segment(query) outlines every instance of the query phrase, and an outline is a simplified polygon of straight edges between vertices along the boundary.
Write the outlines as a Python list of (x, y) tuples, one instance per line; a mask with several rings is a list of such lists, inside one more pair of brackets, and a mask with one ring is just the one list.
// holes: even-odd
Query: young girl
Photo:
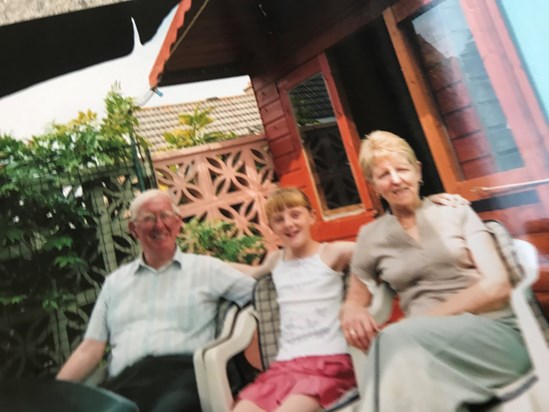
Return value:
[[(232, 412), (259, 412), (263, 411), (292, 412), (305, 412), (325, 409), (357, 385), (345, 337), (340, 327), (339, 313), (344, 295), (343, 270), (349, 265), (355, 245), (355, 242), (341, 241), (320, 243), (311, 238), (311, 227), (315, 222), (315, 214), (308, 199), (300, 190), (293, 188), (283, 188), (275, 191), (266, 202), (266, 214), (270, 227), (282, 243), (283, 249), (268, 254), (263, 264), (257, 267), (235, 264), (237, 268), (255, 277), (271, 272), (277, 292), (280, 314), (281, 330), (278, 353), (275, 361), (254, 382), (243, 389)], [(451, 205), (467, 202), (459, 196), (444, 194), (431, 196), (433, 202)], [(367, 287), (361, 283), (357, 287)]]
[(320, 243), (312, 239), (310, 230), (315, 221), (315, 216), (309, 201), (302, 192), (294, 188), (283, 188), (274, 192), (267, 201), (266, 213), (270, 227), (283, 243), (283, 249), (269, 253), (262, 265), (258, 267), (238, 267), (255, 276), (271, 272), (278, 296), (280, 311), (281, 330), (278, 353), (275, 362), (252, 383), (239, 394), (234, 412), (284, 411), (307, 412), (327, 407), (356, 385), (351, 359), (347, 352), (347, 345), (341, 329), (338, 317), (344, 291), (342, 275), (344, 268), (349, 264), (355, 242), (340, 241), (328, 243)]

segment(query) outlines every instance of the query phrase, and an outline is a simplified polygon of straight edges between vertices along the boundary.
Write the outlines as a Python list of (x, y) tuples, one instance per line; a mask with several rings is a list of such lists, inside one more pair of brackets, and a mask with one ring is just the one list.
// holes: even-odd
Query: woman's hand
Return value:
[(363, 350), (367, 350), (375, 337), (379, 331), (378, 325), (370, 314), (367, 308), (363, 306), (353, 304), (348, 302), (343, 304), (340, 313), (340, 319), (341, 325), (346, 341), (351, 345)]
[(434, 203), (445, 206), (449, 206), (454, 207), (469, 205), (470, 203), (469, 201), (458, 194), (440, 193), (438, 194), (431, 195), (427, 197)]

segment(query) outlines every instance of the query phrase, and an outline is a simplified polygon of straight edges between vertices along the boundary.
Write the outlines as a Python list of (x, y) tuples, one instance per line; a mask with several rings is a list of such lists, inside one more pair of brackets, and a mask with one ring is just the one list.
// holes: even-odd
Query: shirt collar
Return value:
[(169, 266), (175, 263), (181, 268), (183, 265), (183, 257), (184, 255), (178, 247), (176, 247), (176, 250), (171, 260), (162, 267), (158, 269), (155, 269), (146, 264), (143, 257), (143, 252), (140, 253), (139, 257), (132, 262), (130, 269), (133, 274), (137, 274), (146, 271), (160, 272)]
[[(417, 210), (416, 208), (416, 213), (421, 213), (421, 210), (427, 207), (434, 205), (434, 204), (430, 199), (430, 198), (426, 196), (421, 198), (421, 204), (419, 208)], [(389, 206), (384, 213), (385, 215), (394, 216)]]

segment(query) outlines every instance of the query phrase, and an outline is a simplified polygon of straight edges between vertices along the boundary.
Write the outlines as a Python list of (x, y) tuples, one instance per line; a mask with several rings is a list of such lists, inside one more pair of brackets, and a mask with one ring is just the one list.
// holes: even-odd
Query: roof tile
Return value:
[(201, 104), (204, 108), (209, 107), (213, 109), (211, 115), (215, 121), (204, 129), (208, 132), (214, 131), (233, 132), (238, 136), (263, 133), (263, 127), (255, 98), (252, 92), (240, 95), (202, 100), (191, 102), (152, 107), (145, 107), (135, 113), (140, 123), (138, 133), (150, 143), (151, 152), (166, 150), (168, 146), (164, 139), (163, 133), (179, 128), (178, 115), (184, 113), (192, 113), (196, 105)]

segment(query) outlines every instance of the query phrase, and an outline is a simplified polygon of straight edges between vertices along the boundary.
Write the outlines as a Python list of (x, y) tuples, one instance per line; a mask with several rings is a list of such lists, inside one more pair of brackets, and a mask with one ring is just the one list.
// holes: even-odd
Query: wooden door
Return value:
[(503, 14), (502, 3), (495, 0), (478, 1), (474, 0), (402, 0), (384, 12), (384, 18), (424, 131), (446, 191), (458, 193), (473, 201), (473, 207), (485, 218), (495, 218), (503, 221), (515, 237), (519, 237), (534, 243), (541, 254), (542, 278), (537, 287), (537, 291), (545, 306), (549, 310), (549, 126), (531, 76), (525, 70), (526, 63), (519, 53), (508, 21)]

